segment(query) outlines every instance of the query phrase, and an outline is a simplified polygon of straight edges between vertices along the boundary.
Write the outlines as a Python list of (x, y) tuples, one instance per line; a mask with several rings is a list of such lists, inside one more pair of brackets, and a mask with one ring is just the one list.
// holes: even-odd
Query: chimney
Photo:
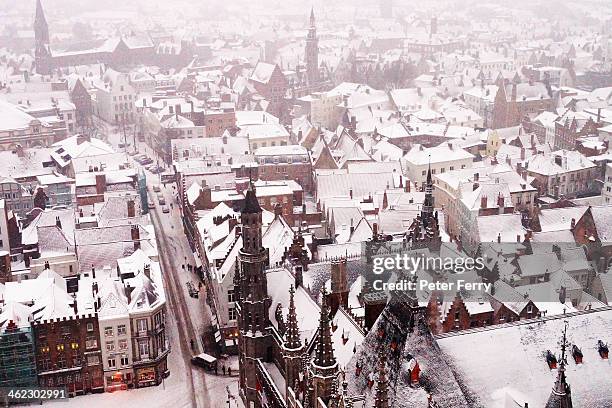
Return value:
[(96, 174), (96, 194), (100, 195), (105, 193), (106, 189), (106, 178), (105, 174)]
[(596, 122), (597, 124), (601, 123), (601, 112), (602, 108), (598, 108), (597, 113), (597, 122)]
[(150, 264), (145, 264), (144, 267), (143, 271), (146, 277), (150, 279), (151, 279), (151, 268)]
[(498, 243), (501, 243), (501, 233), (498, 233), (497, 240)]
[(179, 104), (175, 105), (175, 111), (177, 115), (180, 115), (182, 112), (181, 106), (182, 105)]
[(353, 198), (353, 191), (352, 187), (349, 191), (349, 195), (352, 200)]
[(169, 112), (172, 116), (174, 113), (174, 107), (172, 106), (168, 106)]
[(503, 195), (500, 193), (498, 193), (497, 202), (498, 207), (503, 208), (505, 203), (505, 201)]
[(372, 230), (373, 232), (373, 236), (376, 237), (378, 236), (378, 225), (375, 221), (373, 224)]
[(411, 181), (409, 180), (407, 180), (405, 186), (405, 191), (409, 193), (411, 192)]
[(479, 173), (475, 173), (474, 176), (474, 181), (479, 181)]
[(15, 151), (18, 157), (24, 157), (24, 150), (22, 145), (21, 144), (17, 144), (15, 148)]
[(479, 188), (479, 183), (475, 182), (474, 184), (473, 182), (473, 191), (474, 191)]
[(131, 199), (127, 201), (127, 216), (128, 218), (132, 218), (135, 217), (135, 201), (132, 199)]
[(125, 292), (127, 300), (128, 306), (131, 302), (131, 294), (134, 288), (130, 286), (129, 282), (128, 282), (125, 287)]
[(276, 203), (274, 207), (274, 213), (275, 217), (278, 217), (282, 216), (283, 210), (283, 208), (281, 204), (280, 203)]
[(576, 221), (575, 218), (572, 218), (571, 221), (570, 230), (572, 230), (572, 232), (575, 228)]
[(44, 270), (49, 270), (50, 268), (49, 262), (47, 261), (45, 261), (44, 268)]
[(55, 225), (60, 229), (62, 229), (62, 224), (59, 216), (56, 216)]
[(72, 307), (73, 305), (73, 310), (76, 316), (78, 313), (78, 304), (77, 302), (76, 295), (75, 293), (75, 298), (74, 296)]
[(355, 230), (353, 218), (351, 218), (350, 223), (350, 233), (352, 237), (352, 233), (353, 234)]
[(481, 206), (480, 206), (482, 209), (486, 209), (487, 207), (487, 201), (488, 199), (486, 195), (482, 195), (481, 198)]
[(525, 154), (526, 156), (525, 148), (523, 147), (521, 147), (520, 154), (520, 158), (521, 160), (525, 160)]
[(565, 304), (566, 300), (567, 293), (566, 292), (566, 288), (563, 286), (561, 286), (559, 292), (559, 299), (560, 303)]
[(131, 238), (134, 244), (134, 250), (136, 250), (140, 248), (140, 236), (139, 229), (138, 225), (131, 225)]

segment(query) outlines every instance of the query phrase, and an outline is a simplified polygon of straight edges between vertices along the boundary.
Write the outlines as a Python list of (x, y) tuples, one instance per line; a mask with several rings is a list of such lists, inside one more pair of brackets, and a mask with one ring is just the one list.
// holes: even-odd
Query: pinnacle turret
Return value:
[(322, 290), (322, 303), (321, 307), (320, 320), (316, 350), (314, 362), (315, 365), (321, 367), (331, 367), (337, 364), (336, 363), (332, 341), (329, 314), (329, 310), (327, 302), (327, 294), (324, 287)]
[(299, 349), (302, 345), (299, 334), (299, 329), (297, 321), (297, 317), (294, 298), (295, 291), (293, 285), (291, 285), (289, 292), (290, 293), (289, 306), (284, 343), (285, 348), (290, 349)]

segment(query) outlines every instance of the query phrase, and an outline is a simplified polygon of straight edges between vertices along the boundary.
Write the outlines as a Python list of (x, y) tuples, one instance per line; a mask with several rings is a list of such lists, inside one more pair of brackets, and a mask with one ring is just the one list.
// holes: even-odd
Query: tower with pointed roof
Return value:
[(429, 163), (428, 168), (426, 183), (425, 188), (425, 196), (421, 213), (421, 215), (424, 220), (428, 218), (433, 215), (434, 202), (433, 193), (433, 187), (431, 167)]
[(247, 407), (260, 407), (256, 365), (258, 359), (268, 359), (271, 338), (269, 318), (269, 310), (271, 302), (267, 289), (267, 280), (265, 272), (268, 266), (268, 253), (262, 244), (262, 210), (257, 199), (254, 186), (252, 181), (247, 189), (241, 213), (242, 235), (243, 245), (239, 252), (238, 259), (238, 277), (235, 281), (239, 288), (239, 298), (237, 310), (239, 333), (239, 371), (240, 393)]
[(319, 52), (318, 45), (318, 40), (316, 30), (316, 24), (314, 12), (314, 8), (311, 8), (310, 23), (306, 40), (305, 54), (306, 72), (308, 85), (313, 85), (319, 82), (319, 60), (318, 56)]
[(322, 300), (319, 324), (317, 335), (315, 355), (311, 361), (308, 369), (309, 387), (313, 389), (310, 393), (310, 406), (315, 407), (317, 406), (316, 402), (319, 398), (327, 404), (334, 393), (336, 383), (337, 383), (339, 368), (334, 353), (327, 300), (327, 294), (324, 287), (321, 294)]
[(41, 0), (37, 0), (34, 24), (35, 44), (35, 64), (37, 73), (42, 74), (49, 74), (52, 68), (50, 46), (49, 31), (48, 26), (41, 3)]
[(302, 356), (305, 350), (305, 345), (301, 342), (294, 299), (295, 290), (292, 284), (289, 291), (290, 296), (289, 301), (289, 309), (287, 318), (286, 329), (283, 340), (282, 351), (285, 367), (285, 381), (286, 387), (294, 387), (300, 380), (300, 374), (302, 366)]
[(567, 341), (567, 324), (566, 322), (561, 343), (561, 350), (562, 352), (558, 367), (558, 374), (550, 396), (545, 407), (546, 408), (571, 408), (573, 407), (571, 395), (571, 388), (567, 381), (565, 373), (566, 359), (566, 352), (569, 345)]
[(405, 242), (409, 244), (412, 248), (421, 248), (426, 247), (431, 250), (438, 251), (441, 245), (441, 238), (439, 229), (438, 214), (434, 209), (433, 185), (431, 167), (429, 166), (427, 174), (427, 178), (425, 188), (425, 197), (421, 211), (418, 216), (414, 219), (407, 232), (405, 238)]

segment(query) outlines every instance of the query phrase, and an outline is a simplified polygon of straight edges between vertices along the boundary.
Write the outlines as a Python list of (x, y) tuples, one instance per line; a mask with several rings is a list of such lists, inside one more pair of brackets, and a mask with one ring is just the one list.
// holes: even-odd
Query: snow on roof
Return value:
[(0, 132), (26, 129), (33, 123), (39, 122), (37, 119), (26, 113), (13, 104), (0, 100)]
[(555, 208), (549, 209), (542, 209), (538, 215), (538, 218), (542, 232), (560, 231), (565, 230), (569, 231), (571, 227), (571, 222), (573, 218), (577, 222), (584, 214), (587, 211), (588, 207), (584, 206), (580, 206), (576, 207)]
[(501, 242), (516, 242), (517, 235), (520, 235), (522, 241), (526, 232), (522, 224), (520, 214), (503, 214), (501, 215), (491, 215), (477, 218), (477, 224), (480, 242), (495, 242), (498, 240), (498, 236), (501, 237)]
[(439, 145), (434, 147), (428, 148), (418, 145), (414, 145), (406, 155), (402, 158), (413, 165), (425, 165), (431, 162), (434, 163), (441, 163), (456, 160), (460, 160), (474, 158), (472, 154), (460, 148), (455, 147), (448, 143), (442, 143)]
[[(279, 303), (282, 305), (284, 317), (288, 314), (289, 296), (289, 286), (295, 283), (294, 277), (289, 271), (284, 268), (266, 270), (267, 281), (274, 284), (268, 284), (268, 294), (271, 299), (271, 306), (269, 309), (269, 319), (275, 327), (278, 327), (275, 314), (276, 308)], [(320, 308), (301, 285), (296, 290), (294, 296), (298, 325), (300, 332), (300, 340), (309, 342), (314, 335), (318, 327), (319, 322)]]
[(595, 164), (578, 151), (573, 151), (559, 150), (547, 155), (536, 154), (528, 158), (525, 165), (527, 171), (539, 174), (550, 176), (557, 175), (562, 173), (592, 168), (596, 168)]
[(468, 390), (478, 405), (494, 408), (505, 408), (503, 397), (498, 399), (499, 393), (504, 394), (509, 387), (524, 394), (528, 399), (520, 402), (519, 407), (527, 403), (531, 406), (544, 407), (548, 399), (557, 374), (555, 370), (550, 371), (545, 358), (546, 350), (550, 350), (560, 358), (558, 343), (563, 330), (564, 322), (568, 321), (568, 340), (579, 347), (584, 355), (584, 364), (577, 365), (569, 355), (566, 370), (567, 381), (572, 388), (572, 400), (582, 408), (596, 408), (612, 405), (612, 395), (599, 391), (612, 388), (612, 376), (603, 374), (609, 370), (608, 361), (601, 358), (597, 351), (597, 341), (601, 339), (605, 342), (610, 338), (610, 327), (612, 327), (612, 310), (606, 309), (571, 316), (567, 315), (549, 319), (544, 323), (538, 322), (520, 323), (507, 326), (494, 326), (486, 330), (446, 337), (438, 340), (438, 344), (452, 367), (460, 384)]
[(3, 306), (2, 312), (0, 315), (0, 319), (1, 329), (4, 333), (10, 321), (13, 323), (19, 328), (30, 327), (31, 317), (32, 313), (30, 307), (17, 302), (9, 302)]
[(250, 79), (262, 83), (268, 83), (270, 80), (274, 71), (277, 66), (275, 64), (271, 64), (263, 62), (258, 62), (256, 66), (251, 75)]

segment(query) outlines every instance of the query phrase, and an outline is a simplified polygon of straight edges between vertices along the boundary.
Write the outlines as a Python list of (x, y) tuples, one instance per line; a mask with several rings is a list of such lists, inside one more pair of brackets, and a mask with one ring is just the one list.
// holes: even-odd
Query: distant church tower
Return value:
[(238, 297), (239, 355), (239, 370), (240, 392), (246, 406), (258, 408), (261, 406), (258, 395), (257, 371), (256, 366), (258, 359), (269, 360), (271, 352), (271, 334), (268, 329), (270, 325), (268, 312), (271, 302), (267, 289), (267, 280), (265, 272), (268, 266), (268, 253), (262, 244), (262, 210), (258, 202), (252, 182), (247, 190), (241, 214), (242, 233), (243, 245), (238, 256), (238, 267), (236, 271), (239, 275), (234, 281)]
[(310, 86), (319, 82), (319, 66), (318, 55), (319, 51), (318, 46), (318, 40), (316, 32), (316, 26), (315, 21), (314, 10), (312, 7), (310, 18), (310, 25), (307, 36), (306, 43), (305, 54), (307, 81)]
[(51, 73), (51, 56), (49, 44), (50, 43), (48, 26), (41, 3), (41, 0), (37, 0), (34, 24), (35, 42), (35, 64), (37, 73), (45, 75)]

